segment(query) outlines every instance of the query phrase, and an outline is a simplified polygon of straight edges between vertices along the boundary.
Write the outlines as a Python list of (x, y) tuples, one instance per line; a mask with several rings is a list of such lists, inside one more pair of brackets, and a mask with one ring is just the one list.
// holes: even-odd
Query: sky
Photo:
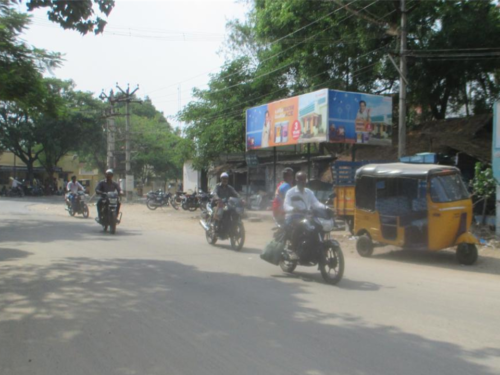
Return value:
[[(30, 13), (33, 17), (31, 25), (22, 38), (29, 44), (39, 48), (62, 53), (65, 60), (61, 67), (53, 71), (53, 76), (62, 79), (72, 79), (76, 84), (78, 90), (94, 92), (98, 95), (103, 89), (108, 93), (118, 83), (124, 90), (129, 83), (132, 89), (139, 85), (138, 97), (149, 96), (155, 106), (164, 113), (173, 125), (180, 125), (173, 117), (191, 98), (192, 87), (206, 88), (210, 73), (217, 73), (224, 62), (224, 56), (220, 53), (227, 33), (226, 24), (229, 20), (244, 18), (248, 8), (244, 1), (224, 0), (213, 1), (207, 0), (184, 0), (180, 1), (168, 0), (117, 0), (115, 7), (110, 14), (104, 34), (98, 35), (88, 34), (84, 36), (75, 31), (62, 29), (59, 25), (49, 21), (45, 10), (38, 10)], [(19, 8), (24, 11), (24, 5)]]

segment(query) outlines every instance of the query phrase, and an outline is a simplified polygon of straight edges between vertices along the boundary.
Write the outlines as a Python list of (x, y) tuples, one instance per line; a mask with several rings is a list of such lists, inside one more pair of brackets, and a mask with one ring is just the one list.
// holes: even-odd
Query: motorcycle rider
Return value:
[(213, 193), (213, 203), (217, 203), (217, 210), (214, 210), (214, 219), (219, 220), (222, 216), (223, 203), (222, 200), (225, 199), (232, 198), (230, 197), (240, 198), (239, 194), (236, 191), (232, 186), (228, 184), (229, 180), (229, 175), (225, 172), (220, 175), (221, 181), (218, 185), (217, 183)]
[(75, 211), (75, 207), (76, 199), (78, 191), (84, 191), (84, 187), (76, 180), (76, 176), (72, 176), (70, 181), (67, 185), (66, 189), (68, 192), (68, 199), (71, 203), (74, 211)]
[(283, 207), (284, 202), (286, 194), (293, 185), (294, 176), (294, 172), (292, 168), (287, 167), (283, 171), (283, 180), (278, 185), (275, 192), (275, 197), (272, 203), (273, 216), (275, 220), (278, 224), (283, 224), (285, 219), (285, 213)]
[[(326, 208), (324, 204), (320, 203), (312, 191), (305, 187), (307, 182), (307, 175), (303, 172), (296, 173), (296, 186), (288, 190), (285, 197), (284, 207), (286, 231), (288, 232), (288, 237), (293, 232), (294, 224), (299, 220), (303, 218), (304, 214), (311, 210), (313, 208)], [(293, 252), (290, 257), (293, 260), (298, 260), (299, 258), (297, 254)], [(292, 244), (293, 242), (293, 236), (292, 238)]]
[[(96, 194), (103, 195), (101, 194), (117, 191), (121, 195), (121, 189), (118, 183), (113, 181), (113, 176), (114, 174), (112, 169), (108, 169), (105, 174), (105, 179), (99, 182), (95, 190)], [(97, 203), (98, 223), (101, 224), (102, 214), (102, 207), (105, 200), (101, 197)], [(118, 201), (117, 210), (117, 216), (119, 212), (121, 204)]]

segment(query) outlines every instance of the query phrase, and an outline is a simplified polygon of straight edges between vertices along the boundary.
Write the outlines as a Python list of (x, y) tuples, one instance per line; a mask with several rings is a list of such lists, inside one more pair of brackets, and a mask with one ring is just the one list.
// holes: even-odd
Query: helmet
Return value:
[(113, 169), (109, 169), (107, 170), (106, 170), (105, 174), (114, 174)]
[(228, 173), (224, 172), (220, 175), (220, 178), (229, 178), (229, 177)]

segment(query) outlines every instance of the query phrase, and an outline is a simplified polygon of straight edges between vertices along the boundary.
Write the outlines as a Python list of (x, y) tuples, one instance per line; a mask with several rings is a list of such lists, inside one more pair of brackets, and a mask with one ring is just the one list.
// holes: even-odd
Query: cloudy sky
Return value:
[(47, 20), (46, 12), (41, 10), (31, 13), (33, 17), (31, 26), (24, 36), (25, 41), (37, 47), (63, 53), (65, 57), (64, 66), (54, 71), (55, 77), (63, 79), (72, 79), (80, 90), (91, 91), (98, 94), (103, 89), (109, 91), (118, 82), (124, 89), (128, 82), (131, 87), (140, 86), (138, 96), (150, 96), (157, 108), (167, 116), (174, 116), (179, 110), (179, 87), (181, 94), (181, 105), (185, 105), (190, 99), (192, 87), (206, 88), (210, 73), (216, 73), (225, 60), (220, 52), (225, 38), (227, 21), (237, 18), (243, 19), (248, 8), (243, 1), (225, 0), (212, 1), (208, 0), (184, 0), (180, 1), (168, 0), (117, 0), (116, 5), (108, 19), (108, 24), (103, 35), (96, 36), (92, 35), (81, 36), (78, 32), (65, 30)]

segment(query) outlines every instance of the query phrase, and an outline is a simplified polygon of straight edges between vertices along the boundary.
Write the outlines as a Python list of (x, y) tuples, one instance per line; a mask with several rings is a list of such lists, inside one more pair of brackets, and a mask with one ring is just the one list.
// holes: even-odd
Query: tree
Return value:
[(494, 177), (492, 167), (486, 167), (478, 162), (475, 166), (475, 174), (474, 178), (471, 182), (473, 193), (479, 200), (483, 200), (482, 225), (484, 225), (486, 216), (486, 211), (488, 199), (494, 195), (496, 191), (496, 187), (498, 183)]
[[(59, 24), (65, 29), (71, 29), (79, 31), (82, 35), (92, 31), (97, 34), (102, 33), (107, 22), (103, 17), (109, 16), (115, 4), (115, 0), (89, 0), (67, 1), (35, 0), (26, 0), (27, 10), (32, 11), (38, 8), (48, 8), (47, 12), (49, 20)], [(22, 2), (22, 0), (11, 0), (12, 3)]]
[(71, 81), (63, 81), (55, 79), (46, 79), (47, 90), (49, 93), (49, 100), (53, 102), (52, 106), (58, 109), (55, 113), (42, 113), (38, 116), (34, 120), (38, 128), (43, 130), (38, 140), (39, 146), (43, 151), (38, 159), (51, 178), (57, 165), (62, 157), (71, 151), (77, 151), (81, 144), (87, 143), (86, 139), (96, 133), (102, 132), (101, 121), (101, 103), (90, 94), (74, 90), (74, 83)]
[[(280, 68), (268, 78), (286, 77), (291, 94), (319, 88), (331, 88), (362, 92), (391, 94), (397, 92), (399, 75), (386, 56), (398, 49), (398, 30), (400, 15), (400, 1), (381, 1), (361, 0), (354, 2), (335, 0), (331, 2), (314, 2), (291, 0), (276, 1), (252, 0), (253, 5), (246, 22), (234, 22), (230, 24), (232, 32), (228, 48), (234, 56), (251, 54), (250, 60), (260, 71)], [(477, 113), (491, 110), (491, 105), (499, 96), (498, 76), (500, 65), (495, 43), (500, 35), (500, 12), (494, 1), (451, 0), (411, 2), (408, 12), (408, 43), (409, 81), (408, 104), (414, 107), (420, 107), (427, 118), (442, 119), (451, 111), (455, 112), (464, 107)]]
[(43, 70), (53, 68), (58, 66), (61, 60), (60, 55), (56, 53), (50, 53), (44, 50), (33, 48), (24, 43), (20, 36), (29, 23), (29, 17), (16, 11), (14, 8), (10, 7), (8, 0), (0, 0), (0, 100), (7, 101), (13, 100), (22, 101), (29, 105), (40, 105), (41, 92), (44, 88), (42, 82), (42, 74)]

